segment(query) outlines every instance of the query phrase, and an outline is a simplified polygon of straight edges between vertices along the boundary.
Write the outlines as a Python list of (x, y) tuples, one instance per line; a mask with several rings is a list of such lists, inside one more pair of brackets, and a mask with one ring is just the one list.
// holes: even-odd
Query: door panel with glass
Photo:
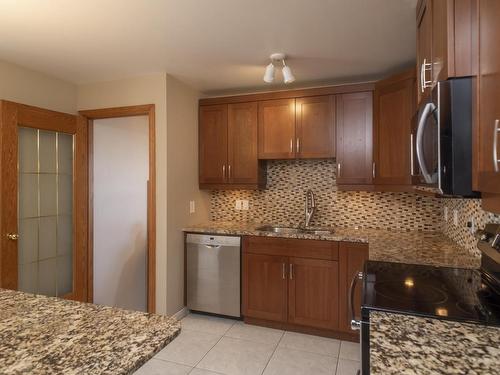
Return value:
[(86, 279), (80, 276), (86, 273), (86, 245), (81, 240), (85, 235), (86, 227), (82, 221), (87, 217), (84, 212), (86, 189), (82, 189), (86, 181), (80, 181), (85, 174), (85, 164), (80, 161), (87, 154), (82, 151), (86, 135), (85, 128), (78, 125), (76, 116), (50, 111), (9, 102), (1, 101), (1, 203), (2, 207), (1, 220), (0, 286), (32, 293), (81, 300), (86, 300)]

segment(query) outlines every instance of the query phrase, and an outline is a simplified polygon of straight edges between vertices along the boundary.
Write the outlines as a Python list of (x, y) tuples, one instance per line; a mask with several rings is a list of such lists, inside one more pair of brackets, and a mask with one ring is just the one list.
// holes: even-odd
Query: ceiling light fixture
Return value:
[(274, 80), (275, 72), (275, 68), (274, 64), (281, 61), (283, 65), (282, 70), (283, 77), (285, 83), (291, 83), (295, 81), (295, 78), (292, 73), (290, 67), (286, 65), (285, 58), (285, 54), (281, 53), (275, 53), (270, 56), (271, 62), (270, 64), (266, 66), (265, 73), (263, 78), (264, 82), (268, 83), (272, 83)]

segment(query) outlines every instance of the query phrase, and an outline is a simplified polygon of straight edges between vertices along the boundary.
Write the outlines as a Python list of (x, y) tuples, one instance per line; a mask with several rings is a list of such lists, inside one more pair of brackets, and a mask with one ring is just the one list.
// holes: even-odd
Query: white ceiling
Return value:
[(262, 76), (271, 52), (285, 52), (289, 57), (287, 61), (297, 79), (298, 86), (374, 79), (413, 63), (415, 56), (415, 12), (416, 0), (21, 0), (1, 0), (0, 5), (0, 59), (46, 73), (77, 84), (123, 78), (156, 72), (167, 72), (206, 93), (213, 93), (239, 89), (283, 89), (281, 80), (270, 86), (263, 83)]

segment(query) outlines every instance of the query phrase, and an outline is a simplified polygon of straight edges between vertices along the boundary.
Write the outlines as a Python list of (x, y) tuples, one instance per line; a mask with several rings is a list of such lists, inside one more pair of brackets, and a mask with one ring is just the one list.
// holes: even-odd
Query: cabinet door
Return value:
[(231, 183), (242, 183), (240, 184), (258, 183), (257, 137), (257, 120), (258, 106), (256, 102), (232, 104), (228, 105), (228, 181)]
[(201, 106), (199, 112), (199, 183), (223, 183), (227, 182), (227, 156), (228, 144), (227, 105), (215, 105), (211, 106)]
[(279, 100), (272, 100), (259, 102), (258, 145), (258, 159), (290, 159), (295, 158), (295, 99), (281, 99)]
[(339, 303), (338, 296), (338, 276), (339, 278), (338, 262), (333, 261), (299, 258), (290, 258), (289, 281), (289, 312), (288, 317), (290, 323), (306, 326), (329, 329), (336, 329), (338, 326)]
[[(339, 249), (339, 283), (340, 292), (339, 302), (340, 306), (339, 325), (339, 329), (346, 332), (355, 333), (350, 328), (351, 313), (349, 310), (350, 289), (349, 291), (351, 281), (358, 272), (363, 271), (364, 263), (368, 258), (369, 254), (368, 249), (368, 245), (360, 243), (341, 242)], [(360, 317), (361, 298), (362, 286), (358, 283), (355, 293), (354, 300), (355, 314), (355, 318), (359, 319)]]
[(479, 152), (478, 169), (478, 186), (480, 191), (491, 193), (500, 193), (500, 67), (500, 47), (499, 43), (500, 29), (500, 1), (492, 0), (480, 0), (479, 31), (479, 88), (478, 92), (479, 106), (478, 143)]
[(415, 75), (413, 70), (403, 75), (385, 80), (377, 83), (374, 98), (374, 183), (381, 185), (411, 185), (411, 136), (412, 118), (415, 107), (414, 99), (415, 83)]
[(288, 258), (279, 256), (250, 254), (246, 253), (243, 258), (243, 278), (242, 282), (243, 304), (243, 316), (248, 317), (283, 322), (287, 322), (287, 272)]
[(431, 0), (421, 0), (417, 9), (417, 57), (418, 103), (420, 103), (422, 99), (429, 96), (431, 92), (432, 74), (432, 7)]
[(334, 96), (320, 96), (316, 97), (312, 97), (296, 99), (296, 145), (297, 157), (302, 159), (313, 158), (330, 158), (335, 156), (335, 128), (334, 111), (335, 105), (334, 100)]
[(372, 110), (372, 92), (355, 93), (338, 95), (336, 108), (337, 114), (337, 184), (343, 185), (358, 184), (372, 184), (372, 129), (373, 125)]

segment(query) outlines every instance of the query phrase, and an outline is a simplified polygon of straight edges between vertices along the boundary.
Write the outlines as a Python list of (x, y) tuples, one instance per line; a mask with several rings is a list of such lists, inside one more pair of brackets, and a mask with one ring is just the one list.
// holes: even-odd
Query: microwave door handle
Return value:
[(416, 139), (416, 149), (417, 161), (423, 176), (426, 183), (431, 184), (432, 182), (432, 178), (429, 173), (425, 164), (423, 154), (423, 135), (425, 127), (427, 123), (427, 119), (437, 107), (431, 102), (426, 104), (423, 111), (418, 123)]

